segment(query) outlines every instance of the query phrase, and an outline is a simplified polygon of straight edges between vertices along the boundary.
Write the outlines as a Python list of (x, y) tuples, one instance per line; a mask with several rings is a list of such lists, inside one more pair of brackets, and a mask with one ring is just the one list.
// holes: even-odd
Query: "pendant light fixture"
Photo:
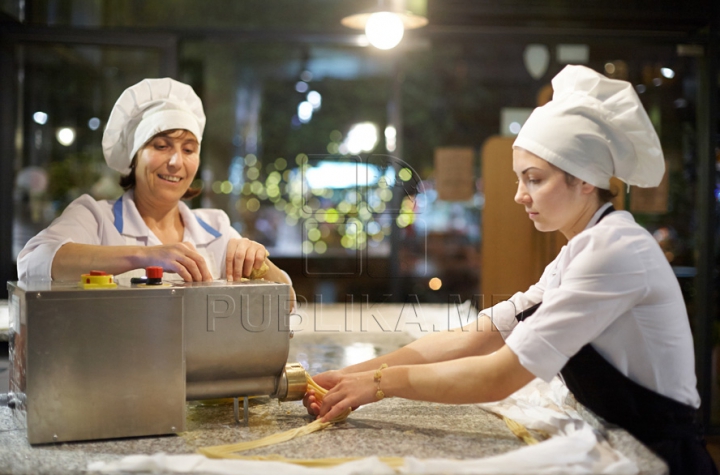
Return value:
[(392, 49), (400, 43), (406, 30), (419, 28), (427, 25), (428, 21), (426, 17), (409, 12), (404, 7), (404, 2), (387, 2), (379, 0), (377, 7), (371, 11), (347, 16), (341, 20), (342, 25), (352, 29), (364, 30), (369, 43), (379, 49), (385, 50)]

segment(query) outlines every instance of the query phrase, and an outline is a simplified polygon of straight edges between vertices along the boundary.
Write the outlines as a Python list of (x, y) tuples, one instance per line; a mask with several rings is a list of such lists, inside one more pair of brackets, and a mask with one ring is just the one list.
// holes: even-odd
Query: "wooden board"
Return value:
[(434, 161), (436, 185), (439, 199), (446, 201), (467, 201), (473, 198), (475, 191), (475, 153), (473, 147), (439, 147), (435, 149)]

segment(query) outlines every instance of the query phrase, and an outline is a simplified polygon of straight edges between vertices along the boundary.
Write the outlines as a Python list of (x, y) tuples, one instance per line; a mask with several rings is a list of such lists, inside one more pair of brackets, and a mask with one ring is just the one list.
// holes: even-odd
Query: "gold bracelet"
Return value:
[(374, 375), (374, 380), (377, 384), (377, 390), (375, 395), (378, 400), (382, 400), (385, 396), (384, 392), (380, 389), (380, 384), (382, 377), (382, 370), (387, 368), (388, 366), (387, 364), (383, 363), (378, 370), (377, 369)]

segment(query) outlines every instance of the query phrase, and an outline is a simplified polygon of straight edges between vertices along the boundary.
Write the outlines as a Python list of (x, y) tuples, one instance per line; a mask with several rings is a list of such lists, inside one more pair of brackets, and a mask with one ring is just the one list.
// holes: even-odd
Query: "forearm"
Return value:
[(476, 321), (472, 322), (461, 329), (450, 331), (429, 334), (391, 353), (345, 368), (341, 372), (345, 374), (374, 370), (384, 363), (390, 366), (427, 364), (492, 353), (502, 347), (504, 342), (500, 334), (494, 326), (489, 318), (482, 316)]
[(348, 408), (356, 407), (378, 401), (378, 390), (382, 391), (385, 397), (401, 397), (407, 399), (450, 404), (463, 404), (498, 401), (507, 397), (534, 379), (534, 375), (521, 365), (518, 358), (506, 345), (489, 355), (468, 357), (442, 362), (426, 364), (392, 366), (381, 370), (379, 378), (376, 370), (344, 375), (330, 373), (327, 377), (330, 389), (323, 397), (319, 407), (312, 397), (308, 398), (306, 407), (318, 414), (324, 423), (332, 420)]
[(420, 365), (391, 367), (382, 371), (381, 388), (387, 396), (441, 403), (462, 404), (498, 401), (505, 398), (534, 379), (534, 375), (520, 365), (518, 358), (507, 346), (489, 355), (468, 357), (450, 361)]
[(142, 249), (138, 246), (105, 246), (71, 243), (67, 243), (58, 250), (52, 262), (52, 280), (66, 281), (79, 280), (81, 274), (90, 272), (92, 270), (101, 270), (113, 275), (123, 273), (143, 266), (141, 256)]

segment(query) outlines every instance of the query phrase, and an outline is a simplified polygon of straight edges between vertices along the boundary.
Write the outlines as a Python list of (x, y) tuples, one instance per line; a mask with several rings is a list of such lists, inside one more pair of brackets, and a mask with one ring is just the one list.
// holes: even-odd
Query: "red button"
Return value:
[(107, 275), (107, 273), (103, 271), (93, 270), (91, 270), (89, 275), (94, 276), (102, 276)]
[(148, 279), (162, 279), (163, 275), (163, 268), (158, 266), (148, 266), (150, 267), (146, 267), (146, 275)]

